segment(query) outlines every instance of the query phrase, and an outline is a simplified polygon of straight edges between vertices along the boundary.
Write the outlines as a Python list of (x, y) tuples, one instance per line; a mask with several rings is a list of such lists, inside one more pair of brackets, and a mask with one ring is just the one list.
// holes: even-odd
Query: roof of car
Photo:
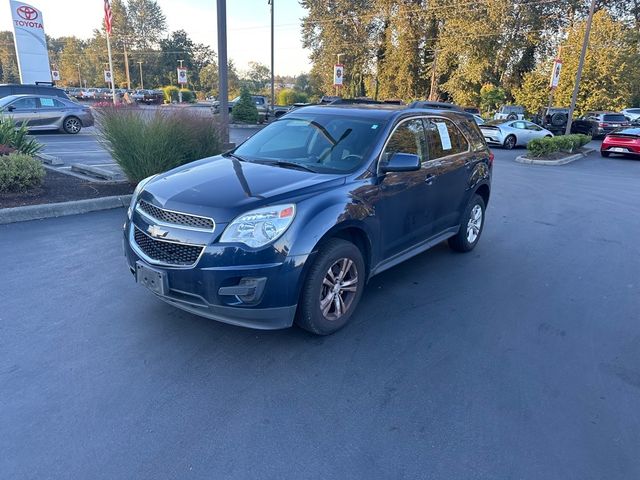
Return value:
[(313, 105), (299, 108), (295, 110), (289, 115), (293, 116), (297, 112), (344, 115), (347, 111), (354, 116), (381, 119), (388, 119), (405, 115), (410, 116), (418, 114), (427, 114), (443, 116), (453, 118), (460, 118), (461, 116), (473, 119), (471, 114), (461, 111), (447, 109), (419, 108), (409, 108), (405, 105), (356, 103), (352, 104), (343, 104)]

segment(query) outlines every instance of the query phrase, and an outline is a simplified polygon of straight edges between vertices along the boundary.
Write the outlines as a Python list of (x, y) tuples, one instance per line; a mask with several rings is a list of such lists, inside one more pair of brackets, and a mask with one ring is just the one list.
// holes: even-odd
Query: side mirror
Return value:
[(11, 112), (15, 110), (16, 108), (15, 106), (11, 105), (10, 105), (5, 109), (10, 112)]
[(406, 172), (419, 170), (421, 167), (421, 162), (419, 156), (414, 154), (400, 153), (394, 153), (392, 156), (380, 165), (380, 171), (384, 173), (391, 172)]

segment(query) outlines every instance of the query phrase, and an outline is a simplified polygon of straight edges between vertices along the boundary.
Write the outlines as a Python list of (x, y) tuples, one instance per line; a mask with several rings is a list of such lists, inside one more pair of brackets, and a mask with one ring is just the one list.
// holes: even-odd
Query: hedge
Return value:
[(570, 134), (572, 135), (567, 135), (543, 138), (531, 140), (527, 145), (527, 149), (531, 157), (541, 157), (548, 156), (556, 152), (573, 153), (583, 146), (590, 142), (592, 138), (589, 136), (581, 134)]
[(0, 156), (0, 193), (25, 191), (40, 186), (45, 175), (45, 171), (40, 161), (28, 155), (17, 153), (11, 153), (7, 155)]

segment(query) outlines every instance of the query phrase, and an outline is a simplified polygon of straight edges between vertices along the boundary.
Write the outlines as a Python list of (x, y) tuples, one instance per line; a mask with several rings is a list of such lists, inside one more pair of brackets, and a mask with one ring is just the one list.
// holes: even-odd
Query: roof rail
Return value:
[(430, 109), (451, 110), (460, 112), (464, 112), (463, 108), (457, 105), (450, 103), (445, 102), (429, 101), (414, 101), (406, 107), (409, 108), (425, 108)]

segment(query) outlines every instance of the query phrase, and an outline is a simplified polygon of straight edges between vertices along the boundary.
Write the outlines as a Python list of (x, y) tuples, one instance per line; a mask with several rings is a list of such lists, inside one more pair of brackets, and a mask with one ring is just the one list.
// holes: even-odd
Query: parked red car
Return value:
[(613, 153), (636, 156), (640, 157), (640, 127), (634, 126), (636, 127), (624, 127), (616, 130), (606, 135), (601, 146), (601, 155), (604, 157), (608, 157)]

